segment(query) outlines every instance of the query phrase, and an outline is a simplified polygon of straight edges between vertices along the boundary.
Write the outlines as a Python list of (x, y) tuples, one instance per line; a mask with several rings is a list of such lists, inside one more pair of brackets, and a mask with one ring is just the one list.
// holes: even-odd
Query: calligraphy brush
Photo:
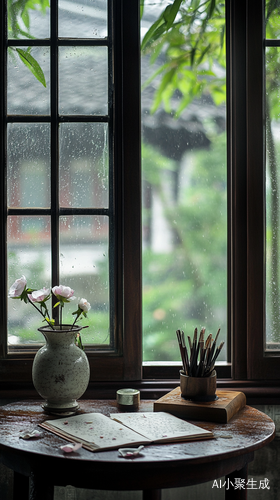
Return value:
[(189, 359), (188, 355), (187, 348), (185, 341), (185, 336), (184, 331), (182, 331), (181, 336), (182, 340), (182, 344), (184, 356), (187, 369), (186, 375), (188, 375), (189, 371)]
[(211, 335), (208, 336), (205, 343), (204, 344), (204, 340), (205, 328), (203, 328), (200, 333), (199, 344), (200, 361), (196, 371), (196, 376), (202, 376), (204, 371), (205, 360), (208, 350), (208, 345), (211, 338)]
[(220, 346), (216, 349), (215, 355), (214, 355), (212, 363), (215, 363), (216, 360), (221, 351), (223, 346), (225, 342), (223, 342), (225, 341), (221, 342)]
[(179, 345), (180, 352), (183, 366), (184, 371), (187, 376), (188, 374), (188, 367), (186, 361), (186, 357), (185, 353), (186, 349), (185, 346), (185, 342), (183, 347), (182, 339), (182, 335), (180, 330), (177, 330), (176, 332)]
[(197, 328), (195, 328), (194, 333), (192, 345), (191, 357), (190, 362), (190, 376), (192, 376), (194, 367), (195, 367), (196, 361), (197, 343)]
[(206, 340), (205, 345), (202, 361), (201, 366), (201, 371), (200, 376), (203, 377), (205, 373), (209, 358), (211, 347), (212, 338), (212, 334), (209, 334)]
[(204, 338), (205, 328), (202, 328), (200, 332), (199, 339), (196, 349), (195, 357), (194, 361), (194, 365), (196, 368), (196, 375), (198, 372), (199, 367), (197, 367), (198, 357), (199, 352), (204, 348)]
[(207, 369), (205, 372), (205, 376), (209, 376), (213, 370), (215, 365), (215, 362), (217, 358), (220, 353), (225, 342), (223, 341), (216, 350), (214, 355), (207, 367)]
[(212, 359), (215, 352), (215, 349), (218, 337), (220, 332), (220, 328), (219, 328), (216, 335), (212, 345), (211, 350), (209, 356), (208, 363), (211, 364), (211, 359)]
[(204, 362), (204, 368), (203, 372), (205, 370), (207, 365), (208, 365), (210, 358), (211, 349), (212, 339), (212, 334), (209, 334), (208, 338), (207, 339), (205, 344), (206, 352)]

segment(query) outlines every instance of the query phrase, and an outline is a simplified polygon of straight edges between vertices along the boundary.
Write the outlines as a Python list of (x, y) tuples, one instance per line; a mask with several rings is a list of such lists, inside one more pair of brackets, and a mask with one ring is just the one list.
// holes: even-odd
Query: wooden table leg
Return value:
[(148, 490), (143, 490), (143, 497), (142, 495), (143, 500), (161, 500), (161, 489), (150, 489)]
[(248, 463), (243, 468), (228, 475), (225, 479), (226, 479), (225, 500), (247, 500), (247, 492), (248, 470)]
[(29, 500), (54, 500), (54, 485), (48, 481), (48, 471), (46, 471), (45, 474), (35, 472), (31, 474), (30, 481), (30, 493)]
[(16, 500), (20, 499), (23, 500), (28, 500), (29, 498), (29, 477), (23, 475), (14, 471), (13, 490), (13, 499)]

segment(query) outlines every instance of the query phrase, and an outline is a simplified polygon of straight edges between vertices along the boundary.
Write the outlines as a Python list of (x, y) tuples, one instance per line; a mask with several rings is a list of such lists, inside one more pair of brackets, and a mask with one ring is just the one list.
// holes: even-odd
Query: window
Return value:
[[(248, 135), (248, 203), (250, 207), (248, 219), (248, 236), (249, 246), (248, 251), (252, 256), (252, 260), (248, 266), (248, 280), (249, 284), (248, 305), (250, 316), (248, 323), (249, 341), (253, 349), (248, 350), (248, 372), (250, 378), (257, 378), (275, 379), (279, 378), (279, 350), (277, 345), (278, 331), (277, 323), (278, 319), (275, 309), (279, 309), (277, 276), (274, 271), (278, 268), (277, 259), (277, 222), (279, 209), (274, 204), (276, 199), (278, 186), (275, 182), (279, 174), (277, 160), (273, 156), (272, 144), (277, 151), (277, 120), (274, 115), (278, 112), (272, 105), (277, 105), (274, 98), (277, 93), (277, 76), (275, 80), (276, 87), (271, 87), (271, 70), (277, 71), (278, 60), (277, 55), (279, 15), (279, 2), (266, 1), (265, 5), (261, 2), (258, 10), (252, 14), (252, 22), (256, 23), (256, 34), (249, 30), (248, 37), (251, 36), (248, 53), (250, 60), (248, 75), (252, 69), (252, 76), (248, 82), (248, 114), (249, 118)], [(256, 107), (254, 102), (262, 102), (263, 106)], [(256, 273), (256, 269), (265, 269), (263, 273)], [(257, 246), (258, 250), (254, 255), (253, 246)], [(254, 335), (259, 329), (263, 334)], [(264, 126), (266, 122), (266, 134), (264, 134)], [(262, 19), (265, 15), (265, 21), (262, 25)], [(260, 42), (261, 36), (265, 43)], [(262, 139), (266, 135), (266, 142)], [(256, 218), (260, 223), (256, 225)]]
[(266, 77), (266, 153), (267, 157), (266, 164), (266, 210), (267, 214), (266, 223), (267, 244), (266, 259), (266, 265), (267, 269), (266, 278), (267, 300), (266, 343), (266, 348), (270, 353), (279, 351), (279, 289), (279, 239), (278, 235), (279, 221), (279, 160), (278, 156), (279, 142), (279, 136), (278, 132), (279, 122), (279, 107), (278, 103), (279, 83), (279, 24), (274, 17), (279, 13), (279, 2), (276, 3), (277, 11), (272, 9), (271, 1), (266, 4), (266, 48), (265, 55)]
[(265, 307), (267, 293), (265, 282), (271, 271), (269, 262), (264, 266), (269, 245), (265, 231), (266, 224), (269, 220), (265, 205), (265, 91), (264, 81), (265, 69), (264, 61), (265, 33), (265, 7), (275, 9), (277, 15), (277, 5), (259, 0), (255, 2), (247, 1), (245, 11), (230, 3), (230, 31), (232, 64), (230, 78), (232, 82), (229, 129), (230, 133), (230, 155), (232, 167), (231, 189), (232, 193), (232, 215), (231, 254), (232, 264), (231, 283), (233, 362), (233, 375), (236, 379), (265, 380), (267, 385), (275, 386), (275, 380), (279, 378), (279, 370), (277, 354), (266, 350), (266, 314), (270, 313)]
[(176, 14), (176, 21), (171, 29), (157, 37), (156, 32), (149, 38), (155, 23), (163, 11), (168, 15), (170, 1), (145, 2), (141, 25), (142, 45), (142, 106), (143, 250), (142, 254), (143, 284), (143, 362), (178, 361), (178, 345), (174, 340), (176, 328), (184, 330), (185, 334), (192, 337), (195, 328), (206, 327), (206, 336), (211, 333), (214, 337), (220, 328), (220, 338), (226, 342), (218, 361), (227, 361), (227, 172), (226, 149), (226, 62), (225, 9), (223, 3), (211, 13), (211, 2), (202, 2), (194, 9), (194, 2), (183, 2), (183, 8)]
[[(25, 274), (31, 287), (38, 288), (66, 282), (79, 298), (86, 295), (92, 306), (89, 327), (83, 338), (92, 367), (92, 380), (106, 380), (139, 379), (141, 371), (141, 352), (139, 355), (141, 324), (138, 320), (140, 307), (140, 255), (139, 238), (140, 221), (139, 152), (139, 72), (130, 71), (129, 60), (139, 58), (139, 16), (136, 2), (124, 9), (122, 1), (104, 1), (96, 5), (53, 0), (44, 13), (36, 4), (34, 10), (28, 8), (21, 13), (14, 9), (14, 2), (3, 2), (1, 16), (1, 62), (4, 69), (1, 84), (2, 137), (1, 142), (2, 175), (1, 184), (3, 204), (1, 210), (3, 245), (1, 250), (2, 284), (4, 291), (20, 274)], [(24, 304), (5, 299), (7, 294), (3, 293), (3, 314), (1, 318), (1, 365), (4, 379), (9, 382), (14, 378), (9, 367), (17, 365), (20, 381), (29, 381), (32, 358), (42, 340), (36, 333), (38, 319)], [(131, 204), (131, 191), (137, 208), (125, 211), (124, 206)], [(7, 11), (9, 26), (4, 25)], [(131, 228), (138, 228), (135, 238)], [(71, 311), (67, 319), (71, 323)], [(133, 173), (129, 167), (135, 165)]]
[[(228, 312), (229, 356), (228, 360), (232, 362), (231, 375), (235, 380), (250, 380), (251, 385), (258, 385), (257, 380), (266, 380), (267, 385), (275, 386), (275, 380), (279, 378), (278, 355), (277, 351), (268, 350), (266, 344), (266, 317), (265, 298), (267, 294), (265, 284), (265, 275), (270, 273), (270, 263), (265, 264), (266, 251), (265, 224), (266, 217), (265, 200), (265, 156), (264, 152), (265, 136), (264, 125), (265, 121), (264, 48), (265, 6), (277, 13), (278, 3), (260, 1), (234, 2), (229, 0), (225, 3), (226, 11), (227, 53), (227, 104), (228, 210)], [(272, 19), (276, 30), (278, 23), (276, 14)], [(277, 45), (277, 42), (266, 41), (266, 45)], [(162, 372), (158, 369), (156, 373), (164, 374), (165, 367)], [(228, 373), (223, 371), (220, 376)], [(229, 379), (225, 384), (230, 384)]]
[[(5, 24), (6, 2), (1, 3), (1, 79), (0, 83), (1, 115), (1, 172), (0, 251), (2, 295), (0, 321), (1, 376), (6, 388), (31, 385), (30, 370), (38, 339), (32, 336), (32, 342), (16, 343), (12, 324), (9, 343), (7, 333), (9, 276), (18, 264), (15, 248), (20, 248), (30, 270), (36, 257), (36, 270), (41, 268), (41, 260), (45, 262), (46, 279), (51, 279), (53, 285), (69, 277), (72, 283), (84, 284), (90, 273), (93, 285), (86, 285), (92, 291), (94, 308), (91, 312), (94, 335), (86, 343), (91, 366), (92, 388), (104, 387), (100, 383), (108, 381), (112, 392), (119, 381), (136, 381), (143, 390), (151, 387), (149, 394), (163, 385), (161, 379), (174, 381), (164, 383), (164, 389), (177, 382), (179, 363), (153, 358), (142, 364), (141, 202), (146, 210), (151, 202), (147, 178), (141, 201), (140, 145), (140, 0), (110, 0), (99, 3), (103, 9), (92, 12), (90, 2), (84, 10), (78, 1), (62, 2), (51, 0), (50, 14), (44, 17), (45, 25), (39, 23), (33, 39), (8, 37)], [(279, 349), (268, 349), (269, 332), (266, 328), (266, 275), (269, 283), (272, 266), (269, 259), (272, 221), (266, 213), (265, 154), (264, 43), (265, 9), (275, 4), (267, 0), (225, 0), (227, 110), (226, 115), (227, 143), (227, 273), (222, 277), (227, 286), (223, 299), (227, 314), (227, 358), (217, 369), (221, 384), (239, 387), (243, 384), (258, 387), (261, 382), (275, 388), (279, 377)], [(7, 65), (8, 54), (15, 49), (26, 50), (29, 46), (42, 67), (47, 83), (47, 100), (42, 96), (43, 86), (39, 84), (35, 102), (28, 91), (37, 84), (33, 74), (27, 73), (30, 81), (22, 92), (13, 101), (19, 71), (27, 71), (21, 63)], [(80, 84), (71, 83), (62, 67), (68, 68), (83, 81), (88, 72), (91, 84), (85, 92)], [(278, 41), (269, 41), (270, 31), (267, 27), (267, 78), (269, 78), (272, 51), (278, 51)], [(79, 255), (88, 268), (100, 260), (105, 263), (81, 278)], [(92, 14), (100, 21), (94, 32), (83, 30)], [(144, 210), (144, 242), (149, 243), (149, 212)], [(174, 172), (169, 164), (163, 187), (169, 190)], [(91, 70), (97, 67), (104, 76), (102, 89)], [(267, 185), (267, 202), (271, 203), (270, 180)], [(156, 303), (158, 318), (162, 318), (161, 302)], [(175, 329), (182, 326), (173, 324), (173, 348), (176, 344)], [(147, 159), (153, 162), (152, 151), (146, 149)], [(99, 62), (107, 61), (106, 72)], [(277, 133), (277, 122), (273, 122), (273, 131)], [(99, 297), (95, 304), (95, 286)], [(100, 108), (95, 108), (97, 94)], [(14, 268), (9, 272), (8, 261)], [(40, 104), (40, 109), (35, 109), (36, 102)]]

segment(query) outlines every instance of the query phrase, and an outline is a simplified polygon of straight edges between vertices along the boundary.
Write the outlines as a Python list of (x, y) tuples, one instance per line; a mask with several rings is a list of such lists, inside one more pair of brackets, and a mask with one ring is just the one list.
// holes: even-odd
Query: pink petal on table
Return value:
[(66, 453), (70, 453), (76, 451), (82, 447), (82, 443), (76, 443), (74, 444), (67, 444), (60, 447), (61, 450)]

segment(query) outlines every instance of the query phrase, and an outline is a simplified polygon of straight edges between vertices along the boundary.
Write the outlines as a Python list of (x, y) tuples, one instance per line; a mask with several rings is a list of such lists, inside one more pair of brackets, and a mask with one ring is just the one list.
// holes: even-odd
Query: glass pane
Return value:
[[(8, 289), (18, 279), (23, 275), (27, 278), (27, 287), (38, 289), (50, 286), (51, 278), (50, 219), (49, 217), (28, 217), (12, 216), (8, 217), (7, 228), (8, 275)], [(42, 324), (41, 315), (29, 304), (25, 304), (24, 301), (8, 298), (8, 341), (9, 345), (28, 344), (36, 342), (42, 342), (41, 334), (37, 330)]]
[[(192, 337), (195, 328), (205, 327), (207, 335), (221, 329), (219, 340), (227, 340), (227, 202), (226, 179), (225, 38), (222, 49), (220, 44), (225, 24), (224, 2), (216, 2), (216, 6), (204, 32), (203, 25), (205, 18), (205, 3), (194, 12), (193, 3), (183, 2), (184, 8), (176, 18), (176, 26), (154, 44), (146, 45), (142, 52), (142, 134), (143, 220), (143, 361), (180, 361), (180, 356), (176, 333), (179, 328)], [(143, 37), (169, 2), (153, 2), (151, 7), (145, 2), (141, 31)], [(191, 66), (190, 53), (186, 48), (197, 44), (197, 51)], [(226, 357), (225, 346), (218, 360), (223, 361)], [(204, 52), (211, 39), (211, 49)]]
[[(109, 324), (109, 255), (108, 250), (109, 240), (108, 217), (80, 216), (66, 216), (61, 218), (60, 225), (60, 274), (61, 284), (71, 287), (75, 291), (74, 295), (78, 298), (84, 298), (91, 303), (91, 309), (88, 314), (88, 319), (83, 319), (81, 324), (89, 325), (88, 329), (84, 330), (83, 335), (83, 342), (86, 344), (98, 344), (107, 345), (110, 343)], [(64, 322), (68, 323), (73, 320), (72, 311), (70, 308), (65, 309)]]
[(50, 207), (50, 128), (49, 124), (12, 123), (14, 124), (8, 124), (7, 141), (7, 177), (8, 207)]
[(59, 0), (58, 4), (59, 8), (59, 23), (58, 27), (59, 31), (59, 37), (82, 38), (103, 38), (107, 37), (107, 0), (102, 0), (97, 3), (96, 0), (91, 0), (80, 2), (71, 2), (64, 0)]
[(107, 114), (108, 110), (108, 74), (107, 47), (60, 47), (59, 54), (59, 109), (61, 114), (86, 114), (90, 115), (95, 114)]
[(107, 132), (107, 124), (89, 123), (64, 123), (60, 125), (60, 205), (66, 207), (108, 207), (108, 155)]
[[(30, 50), (26, 47), (10, 47), (8, 54), (8, 75), (7, 98), (7, 106), (8, 114), (49, 114), (50, 110), (50, 87), (49, 82), (50, 78), (49, 59), (49, 48), (43, 47), (34, 47)], [(42, 71), (42, 74), (39, 69), (37, 73), (40, 74), (41, 82), (37, 79), (26, 65), (22, 61), (20, 54), (24, 60), (32, 56), (32, 62), (39, 65)], [(42, 83), (45, 79), (45, 85)]]
[(8, 35), (9, 39), (17, 39), (36, 38), (40, 39), (49, 38), (50, 14), (49, 4), (48, 0), (41, 1), (35, 0), (26, 0), (21, 2), (11, 1), (7, 1), (8, 23)]
[(276, 39), (280, 37), (280, 25), (279, 21), (280, 9), (280, 0), (266, 0), (266, 38), (271, 39)]
[(270, 350), (276, 349), (280, 349), (280, 324), (279, 293), (280, 287), (279, 266), (280, 246), (279, 231), (280, 211), (279, 202), (280, 186), (279, 182), (280, 140), (280, 107), (279, 100), (280, 78), (280, 49), (272, 47), (266, 51), (266, 93), (267, 97), (266, 106), (267, 115), (266, 126), (266, 145), (267, 151), (266, 174), (266, 348)]

